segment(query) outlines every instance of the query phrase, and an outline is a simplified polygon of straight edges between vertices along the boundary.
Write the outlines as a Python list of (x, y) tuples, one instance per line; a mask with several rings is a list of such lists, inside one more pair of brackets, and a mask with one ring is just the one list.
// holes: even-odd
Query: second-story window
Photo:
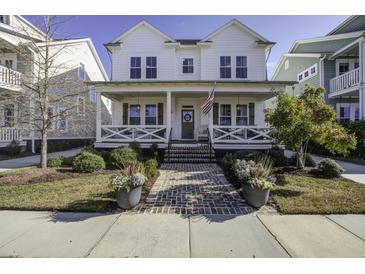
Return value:
[(0, 15), (0, 23), (7, 24), (11, 23), (9, 22), (10, 20), (9, 21), (10, 16), (8, 15)]
[(146, 57), (146, 78), (149, 79), (156, 79), (157, 77), (157, 57)]
[(236, 56), (236, 78), (247, 78), (247, 57), (245, 56)]
[(229, 56), (221, 56), (220, 59), (220, 78), (231, 78), (231, 57)]
[(183, 74), (187, 74), (191, 73), (190, 74), (194, 73), (194, 59), (192, 58), (183, 58), (182, 66), (182, 70)]
[(131, 57), (130, 62), (130, 78), (133, 79), (141, 79), (141, 57)]

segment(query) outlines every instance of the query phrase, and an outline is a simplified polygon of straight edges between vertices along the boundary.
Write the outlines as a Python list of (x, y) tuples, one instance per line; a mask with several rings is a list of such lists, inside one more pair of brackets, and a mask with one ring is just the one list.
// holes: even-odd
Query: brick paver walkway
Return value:
[(152, 188), (150, 193), (145, 202), (136, 207), (135, 211), (142, 213), (153, 213), (184, 214), (194, 215), (203, 214), (248, 214), (254, 210), (246, 204), (224, 176), (221, 168), (215, 164), (184, 164), (180, 163), (172, 164), (163, 164), (160, 169), (161, 174)]

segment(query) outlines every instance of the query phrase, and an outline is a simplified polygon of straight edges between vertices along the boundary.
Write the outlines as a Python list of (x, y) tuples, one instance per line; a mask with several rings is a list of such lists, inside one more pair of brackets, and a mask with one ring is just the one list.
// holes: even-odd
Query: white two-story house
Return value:
[[(34, 123), (37, 112), (36, 96), (25, 86), (26, 82), (30, 83), (34, 77), (37, 63), (33, 61), (37, 56), (36, 50), (42, 50), (47, 35), (20, 15), (0, 15), (0, 149), (6, 147), (12, 141), (19, 141), (21, 146), (26, 146), (34, 152), (39, 149), (40, 141), (40, 134), (35, 126), (29, 126)], [(55, 68), (52, 74), (52, 79), (60, 83), (52, 86), (49, 92), (50, 99), (48, 112), (49, 116), (59, 116), (53, 120), (48, 135), (49, 143), (69, 143), (87, 140), (92, 141), (95, 137), (95, 114), (96, 96), (93, 90), (89, 91), (84, 81), (108, 81), (108, 77), (90, 38), (66, 39), (58, 40), (52, 39), (49, 48), (50, 53), (56, 56), (52, 61)], [(75, 95), (70, 97), (66, 100), (57, 100), (61, 94), (71, 93)], [(108, 107), (103, 104), (105, 112)]]
[[(93, 81), (88, 84), (95, 87), (99, 107), (102, 95), (112, 100), (112, 124), (103, 124), (101, 117), (101, 111), (97, 112), (96, 140), (95, 147), (100, 148), (109, 148), (122, 146), (134, 141), (140, 142), (143, 147), (147, 147), (156, 142), (160, 148), (165, 148), (170, 143), (186, 143), (210, 142), (215, 149), (268, 149), (271, 145), (270, 128), (266, 125), (264, 115), (264, 101), (274, 96), (273, 90), (283, 90), (289, 81), (267, 81), (266, 62), (270, 51), (274, 44), (237, 20), (232, 20), (200, 40), (184, 39), (176, 39), (167, 35), (145, 21), (140, 22), (105, 45), (111, 59), (112, 69), (111, 81)], [(201, 108), (215, 84), (214, 104), (208, 114), (204, 114)]]

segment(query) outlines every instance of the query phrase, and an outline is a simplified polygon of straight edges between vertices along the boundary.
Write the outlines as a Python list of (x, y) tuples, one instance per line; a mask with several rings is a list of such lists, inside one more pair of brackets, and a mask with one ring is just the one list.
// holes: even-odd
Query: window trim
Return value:
[[(224, 104), (219, 104), (219, 121), (218, 121), (220, 126), (232, 126), (232, 117), (233, 119), (232, 110), (232, 104), (228, 103), (222, 103)], [(230, 116), (226, 115), (222, 115), (222, 106), (225, 106), (228, 105), (230, 106)], [(222, 116), (224, 118), (230, 118), (230, 124), (228, 125), (222, 125), (221, 120)]]
[[(141, 79), (143, 78), (142, 73), (142, 58), (143, 60), (142, 56), (130, 56), (129, 61), (129, 79), (134, 79), (132, 80)], [(132, 78), (132, 69), (139, 69), (140, 71), (140, 77), (138, 78)], [(140, 60), (140, 65), (139, 67), (135, 66), (136, 67), (132, 66), (132, 58), (139, 58)]]
[[(145, 78), (148, 79), (157, 79), (158, 77), (158, 60), (157, 56), (145, 56)], [(156, 77), (150, 78), (151, 77), (147, 77), (147, 70), (149, 69), (155, 69), (156, 71)], [(148, 65), (147, 59), (149, 58), (155, 58), (156, 60), (156, 64), (153, 68), (153, 66), (148, 66), (147, 63)], [(142, 74), (141, 77), (142, 79)]]
[[(311, 78), (316, 76), (318, 73), (318, 64), (316, 63), (307, 68), (301, 72), (297, 74), (297, 78), (298, 82), (303, 82)], [(314, 67), (315, 71), (313, 74), (311, 71)], [(305, 74), (308, 73), (308, 74), (306, 77)], [(299, 78), (302, 77), (302, 79)]]
[(155, 124), (150, 124), (153, 125), (157, 125), (158, 123), (158, 108), (157, 104), (149, 103), (144, 105), (144, 125), (149, 125), (145, 122), (147, 122), (146, 118), (154, 117), (152, 116), (147, 116), (147, 106), (154, 106), (155, 108), (155, 117), (154, 115), (155, 120)]
[[(195, 58), (191, 56), (183, 56), (180, 58), (181, 62), (180, 60), (181, 65), (181, 69), (180, 74), (183, 75), (194, 75), (196, 74), (195, 63)], [(193, 64), (192, 65), (193, 71), (192, 73), (188, 72), (185, 72), (184, 74), (184, 59), (191, 59), (193, 60)], [(188, 65), (187, 67), (189, 67)]]
[[(236, 55), (235, 58), (235, 79), (248, 79), (248, 57), (244, 55)], [(240, 57), (244, 57), (246, 60), (246, 66), (238, 66), (237, 63), (237, 58)], [(246, 77), (237, 77), (237, 69), (240, 69), (238, 68), (245, 69), (246, 69)]]
[[(249, 124), (249, 104), (247, 103), (239, 103), (241, 104), (236, 104), (236, 114), (235, 119), (236, 117), (235, 125), (238, 125), (238, 122), (237, 124), (238, 118), (247, 118), (247, 124), (245, 125), (239, 125), (240, 126), (248, 126)], [(237, 112), (238, 110), (238, 106), (246, 106), (246, 116), (241, 115), (239, 116)]]
[(86, 77), (85, 63), (84, 65), (84, 63), (80, 61), (79, 63), (78, 72), (78, 76), (80, 80), (85, 81)]
[[(128, 124), (131, 125), (141, 125), (141, 111), (142, 109), (140, 104), (129, 104), (128, 109)], [(139, 108), (139, 116), (137, 117), (132, 117), (131, 115), (131, 111), (133, 106), (138, 106)], [(139, 123), (137, 124), (131, 124), (131, 118), (139, 118)]]
[[(219, 79), (232, 79), (232, 56), (230, 55), (220, 55), (219, 58)], [(229, 57), (230, 63), (230, 65), (228, 66), (222, 66), (221, 63), (221, 58), (224, 57), (226, 58)], [(230, 73), (229, 77), (222, 77), (221, 70), (222, 68), (227, 69), (229, 68), (230, 69)]]

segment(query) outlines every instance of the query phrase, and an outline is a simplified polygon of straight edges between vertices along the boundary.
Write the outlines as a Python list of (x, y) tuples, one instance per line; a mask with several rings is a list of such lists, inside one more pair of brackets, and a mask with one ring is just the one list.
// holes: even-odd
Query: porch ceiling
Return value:
[(350, 97), (354, 98), (359, 97), (359, 89), (355, 87), (352, 89), (340, 90), (340, 91), (329, 93), (329, 98), (333, 99), (342, 98), (350, 98)]

